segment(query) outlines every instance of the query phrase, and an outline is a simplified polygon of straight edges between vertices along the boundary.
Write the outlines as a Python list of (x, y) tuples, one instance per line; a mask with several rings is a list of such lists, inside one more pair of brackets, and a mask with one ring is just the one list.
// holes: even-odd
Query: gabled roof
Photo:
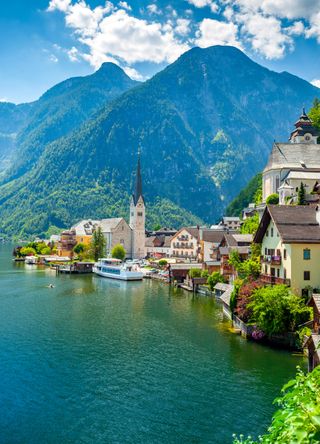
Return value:
[(302, 163), (309, 169), (314, 168), (320, 170), (320, 145), (313, 143), (274, 143), (267, 165), (264, 170), (265, 172), (271, 169), (292, 168), (303, 169)]
[(271, 220), (273, 220), (281, 238), (284, 243), (320, 243), (320, 227), (316, 219), (316, 208), (311, 206), (288, 206), (284, 205), (280, 206), (274, 205), (268, 205), (265, 209), (257, 231), (254, 240), (255, 243), (261, 243), (269, 226)]
[(207, 229), (203, 229), (201, 230), (200, 231), (200, 239), (205, 242), (217, 243), (218, 244), (221, 242), (225, 234), (225, 231), (223, 230)]
[(79, 236), (88, 236), (92, 235), (94, 230), (100, 224), (100, 220), (96, 220), (86, 219), (88, 220), (84, 220), (80, 221), (71, 228), (76, 231), (76, 235)]
[(99, 224), (101, 227), (102, 232), (111, 232), (111, 230), (116, 228), (119, 224), (119, 223), (125, 219), (122, 218), (110, 218), (106, 219), (102, 219)]
[(193, 237), (199, 240), (200, 227), (183, 227), (172, 237), (174, 238), (180, 235), (181, 232), (185, 230), (186, 231)]
[(320, 294), (316, 294), (314, 293), (311, 298), (308, 304), (308, 305), (312, 306), (310, 305), (315, 305), (315, 308), (316, 306), (318, 312), (320, 313)]

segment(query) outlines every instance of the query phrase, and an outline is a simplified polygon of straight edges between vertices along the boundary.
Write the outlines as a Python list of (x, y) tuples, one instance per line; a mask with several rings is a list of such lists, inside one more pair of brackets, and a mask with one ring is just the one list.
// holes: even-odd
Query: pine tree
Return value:
[(95, 261), (96, 261), (104, 256), (105, 252), (106, 243), (105, 238), (100, 227), (98, 227), (93, 233), (90, 249), (91, 250), (91, 254)]
[(298, 199), (297, 204), (300, 205), (306, 205), (305, 186), (304, 188), (304, 186), (302, 182), (301, 181), (300, 187), (298, 193)]

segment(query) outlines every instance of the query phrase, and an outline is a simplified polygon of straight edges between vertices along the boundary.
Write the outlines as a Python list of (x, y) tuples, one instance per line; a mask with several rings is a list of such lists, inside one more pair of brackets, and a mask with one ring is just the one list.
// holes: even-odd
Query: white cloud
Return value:
[(119, 4), (120, 7), (129, 11), (133, 10), (132, 9), (130, 5), (125, 1), (120, 1)]
[(320, 79), (315, 79), (310, 82), (310, 83), (315, 86), (319, 88), (320, 88)]
[(177, 19), (175, 30), (176, 33), (183, 36), (187, 36), (189, 34), (190, 30), (190, 25), (191, 21), (190, 20), (181, 18), (182, 19)]
[(190, 4), (191, 4), (197, 8), (209, 7), (211, 10), (211, 12), (216, 13), (218, 10), (219, 9), (217, 3), (212, 0), (185, 0)]
[(195, 43), (201, 47), (207, 47), (213, 45), (229, 45), (241, 48), (241, 44), (238, 39), (237, 35), (238, 31), (238, 27), (233, 23), (219, 22), (221, 21), (205, 18), (200, 24), (199, 30), (197, 31)]
[(50, 61), (54, 63), (57, 63), (59, 60), (56, 55), (52, 54), (51, 54), (49, 58)]
[(67, 11), (71, 3), (71, 0), (51, 0), (48, 7), (48, 11), (52, 11), (57, 10), (65, 12)]
[(0, 96), (0, 103), (9, 103), (9, 99), (5, 97), (1, 98)]
[(70, 61), (74, 62), (78, 62), (80, 59), (80, 55), (78, 49), (76, 47), (72, 47), (71, 49), (67, 51), (68, 56), (70, 60)]
[(237, 16), (237, 20), (241, 25), (241, 32), (247, 37), (251, 44), (253, 49), (264, 56), (268, 59), (278, 59), (283, 57), (287, 48), (292, 48), (293, 42), (292, 38), (285, 34), (281, 26), (281, 21), (276, 18), (271, 16), (267, 16), (257, 13), (247, 12), (249, 13), (239, 14)]
[(149, 4), (147, 7), (148, 12), (151, 14), (161, 15), (162, 13), (162, 11), (160, 10), (156, 4)]
[(300, 35), (304, 34), (305, 30), (305, 27), (303, 22), (301, 21), (296, 21), (290, 26), (285, 29), (288, 34), (291, 35)]
[(145, 80), (144, 76), (143, 76), (135, 69), (131, 67), (126, 66), (122, 68), (131, 79), (141, 81)]

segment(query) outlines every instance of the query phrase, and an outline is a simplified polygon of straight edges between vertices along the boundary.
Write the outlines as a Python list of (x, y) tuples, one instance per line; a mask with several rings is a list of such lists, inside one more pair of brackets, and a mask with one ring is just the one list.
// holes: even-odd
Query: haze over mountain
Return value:
[[(100, 97), (99, 80), (95, 97), (79, 94), (75, 87), (70, 95), (62, 85), (74, 80), (65, 81), (42, 96), (36, 112), (33, 105), (29, 122), (18, 136), (14, 165), (3, 179), (5, 183), (0, 189), (0, 229), (9, 234), (44, 233), (50, 226), (65, 227), (83, 217), (105, 217), (113, 215), (127, 215), (127, 206), (137, 158), (137, 150), (140, 145), (145, 197), (148, 207), (149, 225), (156, 223), (177, 225), (202, 221), (213, 223), (222, 213), (224, 208), (254, 174), (264, 167), (274, 139), (286, 140), (302, 106), (309, 107), (320, 90), (305, 81), (287, 73), (275, 73), (255, 63), (236, 48), (217, 46), (205, 49), (194, 48), (183, 55), (174, 63), (145, 83), (135, 86), (110, 102), (110, 96)], [(66, 121), (65, 130), (60, 126)]]

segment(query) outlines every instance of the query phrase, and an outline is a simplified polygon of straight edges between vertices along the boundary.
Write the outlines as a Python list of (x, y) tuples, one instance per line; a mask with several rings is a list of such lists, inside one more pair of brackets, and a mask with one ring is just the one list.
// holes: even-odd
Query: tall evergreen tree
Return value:
[(105, 255), (106, 241), (104, 236), (100, 227), (98, 227), (93, 233), (92, 239), (91, 242), (91, 253), (94, 258), (95, 262), (96, 261), (100, 258), (101, 258)]
[(305, 188), (302, 182), (301, 181), (300, 187), (298, 193), (298, 202), (297, 200), (298, 205), (306, 205), (306, 201)]

